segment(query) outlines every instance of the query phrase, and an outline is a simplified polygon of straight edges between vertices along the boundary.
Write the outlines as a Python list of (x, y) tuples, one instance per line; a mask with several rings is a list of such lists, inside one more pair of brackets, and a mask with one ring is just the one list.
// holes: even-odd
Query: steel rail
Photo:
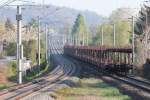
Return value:
[[(39, 91), (48, 87), (51, 88), (55, 86), (57, 85), (55, 84), (61, 83), (63, 80), (64, 79), (66, 79), (68, 75), (72, 75), (75, 71), (75, 66), (74, 68), (72, 65), (70, 70), (66, 68), (68, 68), (69, 67), (64, 68), (66, 72), (62, 75), (60, 76), (62, 77), (57, 77), (59, 78), (54, 80), (56, 81), (52, 84), (51, 82), (47, 83), (43, 86), (42, 86), (39, 88), (29, 92), (21, 96), (13, 98), (16, 100), (18, 100), (30, 95)], [(55, 49), (57, 53), (59, 53), (57, 49)], [(68, 64), (71, 65), (73, 64)], [(60, 81), (61, 79), (62, 81)], [(64, 67), (65, 67), (65, 66), (64, 65)], [(12, 98), (11, 97), (11, 99), (12, 99)]]

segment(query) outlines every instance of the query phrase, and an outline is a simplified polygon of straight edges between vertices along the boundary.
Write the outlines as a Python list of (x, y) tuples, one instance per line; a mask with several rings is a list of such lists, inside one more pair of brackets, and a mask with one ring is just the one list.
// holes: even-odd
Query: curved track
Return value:
[(45, 77), (38, 78), (38, 80), (42, 80), (43, 81), (33, 84), (35, 83), (30, 82), (20, 85), (11, 87), (11, 88), (3, 90), (4, 91), (0, 91), (0, 99), (5, 100), (17, 100), (22, 99), (28, 97), (32, 97), (32, 96), (40, 94), (40, 93), (45, 91), (50, 88), (54, 88), (57, 84), (62, 82), (70, 76), (74, 74), (76, 72), (76, 68), (74, 63), (69, 61), (70, 60), (65, 59), (62, 55), (57, 55), (61, 53), (60, 52), (57, 48), (59, 47), (52, 45), (54, 44), (51, 44), (52, 50), (53, 55), (54, 53), (53, 58), (54, 58), (56, 63), (57, 63), (57, 67), (50, 73)]

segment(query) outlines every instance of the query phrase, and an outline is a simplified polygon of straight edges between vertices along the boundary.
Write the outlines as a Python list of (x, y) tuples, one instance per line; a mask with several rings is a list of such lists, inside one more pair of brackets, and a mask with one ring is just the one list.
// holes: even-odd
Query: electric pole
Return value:
[(48, 32), (47, 28), (48, 28), (46, 23), (45, 28), (45, 47), (46, 51), (45, 49), (46, 62), (48, 63), (48, 57), (47, 52), (48, 54), (47, 44), (48, 40), (47, 39), (48, 34), (47, 36)]
[(115, 48), (116, 42), (116, 28), (115, 30), (116, 27), (114, 23), (113, 25), (113, 45)]
[(79, 46), (79, 41), (78, 34), (75, 34), (76, 38), (76, 46)]
[(89, 36), (87, 31), (86, 36), (87, 34), (86, 38), (87, 42), (86, 40), (87, 43), (87, 47), (89, 43)]
[(104, 45), (103, 40), (103, 27), (101, 27), (101, 45), (103, 46)]
[(21, 7), (19, 6), (17, 6), (17, 13), (16, 17), (17, 23), (17, 62), (18, 76), (18, 83), (21, 84), (22, 84), (22, 57), (23, 49), (21, 37), (22, 37), (21, 34), (21, 19), (22, 21)]
[(113, 24), (113, 44), (114, 48), (116, 44), (116, 26), (117, 25)]
[(146, 60), (148, 57), (148, 49), (147, 51), (148, 47), (148, 30), (149, 32), (148, 27), (148, 13), (146, 11), (146, 24), (145, 22), (146, 26)]
[(83, 38), (82, 42), (82, 46), (86, 45), (85, 44), (85, 42), (84, 39), (85, 41), (84, 34), (85, 33), (82, 33), (82, 40)]
[(132, 16), (132, 51), (133, 49), (132, 53), (133, 57), (132, 58), (133, 64), (134, 66), (135, 58), (135, 42), (134, 44), (135, 39), (134, 26), (135, 22), (134, 24), (135, 19), (134, 21), (134, 16)]
[(39, 73), (40, 71), (40, 55), (41, 57), (40, 52), (40, 17), (38, 15), (38, 61)]

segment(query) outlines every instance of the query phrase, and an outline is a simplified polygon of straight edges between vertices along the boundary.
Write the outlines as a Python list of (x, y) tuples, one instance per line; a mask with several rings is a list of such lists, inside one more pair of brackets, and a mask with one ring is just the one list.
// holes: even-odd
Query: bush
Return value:
[(16, 61), (13, 61), (9, 62), (9, 67), (14, 75), (16, 75), (17, 71), (17, 65)]
[(143, 72), (143, 76), (146, 78), (150, 79), (150, 72), (149, 74), (150, 68), (150, 59), (147, 59), (145, 64), (144, 65)]
[(15, 81), (16, 83), (17, 77), (16, 78), (17, 72), (17, 65), (16, 61), (12, 61), (8, 63), (9, 68), (8, 79), (11, 81)]
[(16, 54), (16, 43), (8, 43), (10, 44), (6, 47), (5, 51), (7, 56), (15, 56)]

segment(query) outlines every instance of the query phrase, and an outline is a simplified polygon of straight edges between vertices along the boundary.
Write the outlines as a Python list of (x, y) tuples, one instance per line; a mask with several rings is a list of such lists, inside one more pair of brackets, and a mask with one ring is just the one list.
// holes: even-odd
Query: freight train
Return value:
[(133, 67), (133, 58), (132, 49), (130, 48), (116, 48), (101, 46), (100, 47), (96, 46), (75, 46), (65, 45), (64, 48), (64, 54), (68, 56), (70, 56), (84, 62), (89, 63), (93, 65), (97, 68), (97, 70), (104, 72), (108, 72), (114, 74), (120, 74), (125, 75), (131, 71), (132, 71)]

